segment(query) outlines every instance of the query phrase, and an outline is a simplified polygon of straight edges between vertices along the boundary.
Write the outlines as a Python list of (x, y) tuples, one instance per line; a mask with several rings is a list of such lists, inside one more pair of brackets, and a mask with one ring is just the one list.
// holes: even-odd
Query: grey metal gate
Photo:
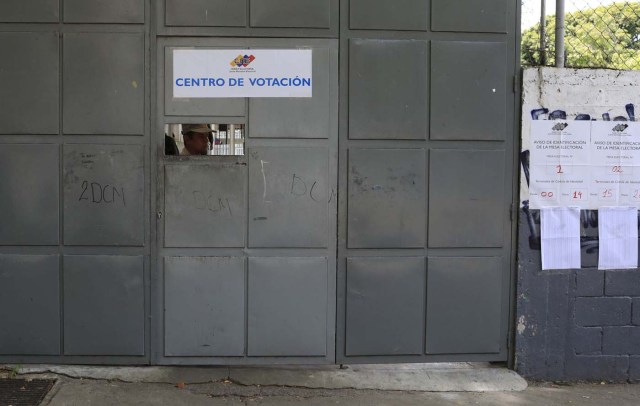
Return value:
[[(3, 0), (0, 4), (0, 204), (4, 219), (0, 228), (0, 362), (148, 364), (225, 364), (503, 360), (507, 359), (513, 265), (511, 204), (515, 199), (516, 114), (517, 2), (504, 0), (68, 0)], [(176, 99), (171, 95), (172, 49), (313, 49), (314, 98), (308, 99)], [(243, 156), (188, 157), (165, 155), (164, 131), (204, 122), (239, 137), (224, 148), (241, 148)]]
[(515, 124), (516, 98), (517, 2), (505, 0), (416, 0), (401, 2), (378, 0), (353, 0), (341, 3), (341, 53), (340, 198), (339, 221), (337, 362), (414, 362), (466, 360), (507, 360), (513, 261), (513, 230), (509, 211), (514, 200), (515, 146), (518, 133)]
[[(222, 123), (244, 128), (244, 156), (166, 156), (164, 140), (158, 136), (158, 271), (153, 282), (157, 323), (154, 334), (158, 338), (154, 362), (170, 364), (203, 363), (331, 363), (335, 357), (335, 314), (338, 109), (338, 53), (336, 40), (284, 39), (160, 39), (158, 46), (158, 134), (162, 134), (167, 123)], [(311, 48), (313, 56), (313, 99), (181, 99), (173, 97), (173, 50), (186, 48), (209, 49), (246, 49)]]

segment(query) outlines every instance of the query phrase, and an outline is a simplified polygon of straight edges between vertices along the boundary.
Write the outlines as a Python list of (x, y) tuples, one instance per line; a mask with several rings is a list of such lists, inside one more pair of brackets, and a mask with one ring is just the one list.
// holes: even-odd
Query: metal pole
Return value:
[(541, 0), (541, 7), (540, 30), (540, 66), (546, 66), (546, 7), (546, 0)]
[(555, 42), (556, 58), (556, 67), (563, 68), (565, 67), (565, 46), (564, 42), (565, 36), (565, 0), (556, 0), (556, 38)]

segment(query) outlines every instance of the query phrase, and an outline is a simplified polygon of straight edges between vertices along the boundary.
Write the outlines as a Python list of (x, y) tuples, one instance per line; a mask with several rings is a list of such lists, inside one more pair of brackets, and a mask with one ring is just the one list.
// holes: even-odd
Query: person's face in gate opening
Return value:
[(209, 141), (207, 133), (192, 132), (184, 133), (184, 144), (187, 151), (192, 155), (207, 155), (208, 149), (208, 143)]

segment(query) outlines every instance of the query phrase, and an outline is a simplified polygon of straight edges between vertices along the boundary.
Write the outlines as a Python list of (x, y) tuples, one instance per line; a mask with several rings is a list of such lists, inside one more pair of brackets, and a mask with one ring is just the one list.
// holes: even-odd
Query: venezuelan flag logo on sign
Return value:
[(246, 67), (252, 62), (256, 59), (254, 55), (239, 55), (229, 64), (233, 67)]

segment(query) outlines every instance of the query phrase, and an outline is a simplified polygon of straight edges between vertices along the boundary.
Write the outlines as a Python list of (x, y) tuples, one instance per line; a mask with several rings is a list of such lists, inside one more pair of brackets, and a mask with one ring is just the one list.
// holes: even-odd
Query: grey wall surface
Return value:
[[(518, 304), (516, 338), (516, 370), (528, 379), (570, 381), (612, 381), (617, 382), (640, 381), (640, 348), (638, 339), (640, 330), (640, 275), (637, 270), (597, 270), (598, 253), (596, 239), (589, 237), (582, 239), (582, 269), (559, 271), (542, 271), (541, 266), (539, 242), (530, 232), (529, 214), (525, 211), (520, 211), (518, 256)], [(591, 228), (590, 234), (598, 231)]]
[[(640, 72), (583, 69), (527, 68), (523, 74), (523, 116), (522, 125), (521, 196), (519, 217), (516, 348), (516, 370), (528, 379), (570, 381), (640, 381), (640, 350), (638, 337), (640, 333), (640, 273), (638, 269), (624, 270), (598, 270), (599, 242), (598, 210), (585, 210), (581, 211), (580, 232), (581, 269), (543, 271), (541, 267), (540, 210), (529, 210), (528, 170), (530, 163), (525, 152), (531, 149), (530, 128), (533, 122), (530, 112), (543, 107), (564, 110), (571, 121), (579, 114), (587, 114), (599, 120), (604, 113), (629, 119), (625, 106), (632, 102), (638, 108), (638, 89), (640, 85)], [(568, 94), (578, 95), (568, 98)]]

